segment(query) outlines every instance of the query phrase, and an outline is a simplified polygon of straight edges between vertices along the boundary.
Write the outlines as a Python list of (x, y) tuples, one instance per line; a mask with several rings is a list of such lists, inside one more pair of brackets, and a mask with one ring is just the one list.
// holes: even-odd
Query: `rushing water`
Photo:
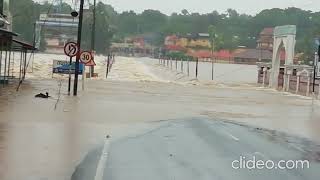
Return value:
[[(320, 126), (319, 102), (304, 97), (291, 95), (249, 85), (255, 82), (256, 74), (254, 66), (215, 64), (215, 82), (207, 82), (211, 77), (211, 64), (204, 63), (199, 66), (199, 82), (176, 71), (157, 65), (158, 61), (147, 58), (138, 59), (118, 57), (112, 69), (109, 77), (105, 80), (105, 56), (96, 57), (98, 79), (86, 80), (85, 91), (80, 90), (78, 97), (67, 97), (67, 76), (51, 75), (52, 59), (65, 59), (65, 56), (36, 54), (33, 64), (28, 68), (27, 80), (22, 86), (19, 92), (15, 92), (15, 85), (0, 89), (2, 93), (0, 100), (0, 180), (65, 180), (69, 179), (77, 164), (83, 159), (87, 152), (103, 142), (106, 135), (110, 135), (115, 138), (132, 135), (155, 126), (158, 121), (171, 119), (197, 117), (209, 117), (213, 119), (223, 119), (281, 131), (318, 141), (320, 136), (319, 130)], [(35, 99), (34, 95), (45, 90), (49, 92), (52, 97), (48, 99)]]

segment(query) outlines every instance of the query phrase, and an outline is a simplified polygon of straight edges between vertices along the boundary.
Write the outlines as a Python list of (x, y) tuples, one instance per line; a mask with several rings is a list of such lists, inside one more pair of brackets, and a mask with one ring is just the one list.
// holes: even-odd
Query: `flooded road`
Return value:
[[(71, 180), (99, 179), (112, 180), (132, 179), (133, 180), (147, 179), (160, 180), (169, 180), (173, 179), (182, 180), (192, 180), (196, 179), (207, 180), (218, 179), (225, 180), (242, 179), (249, 180), (260, 179), (264, 180), (275, 179), (284, 179), (297, 180), (304, 179), (317, 180), (320, 174), (318, 171), (320, 164), (313, 160), (310, 161), (309, 168), (282, 170), (277, 168), (271, 169), (238, 169), (237, 163), (231, 163), (243, 156), (248, 160), (254, 157), (261, 161), (268, 160), (278, 161), (277, 159), (287, 160), (299, 158), (305, 158), (306, 153), (292, 147), (287, 143), (279, 143), (275, 140), (271, 141), (265, 138), (265, 134), (255, 129), (222, 122), (209, 120), (202, 118), (191, 118), (193, 119), (174, 120), (163, 122), (160, 127), (136, 136), (124, 138), (114, 142), (106, 140), (105, 147), (100, 147), (90, 152), (77, 168)], [(97, 169), (102, 169), (102, 172), (97, 170), (92, 172), (93, 166)]]
[[(137, 135), (158, 127), (163, 121), (179, 119), (200, 118), (206, 118), (215, 121), (221, 120), (279, 131), (294, 137), (300, 137), (320, 143), (320, 123), (319, 102), (304, 97), (281, 93), (272, 90), (246, 85), (225, 86), (224, 84), (203, 82), (190, 79), (156, 64), (154, 60), (152, 62), (145, 59), (124, 58), (118, 57), (108, 79), (104, 79), (105, 69), (105, 61), (103, 57), (97, 59), (97, 71), (101, 77), (96, 79), (86, 80), (85, 91), (80, 91), (78, 97), (68, 97), (67, 92), (67, 80), (65, 76), (54, 75), (52, 80), (50, 70), (51, 62), (39, 55), (35, 56), (34, 72), (27, 75), (27, 80), (22, 86), (19, 92), (15, 92), (15, 86), (0, 89), (0, 180), (69, 180), (77, 167), (89, 152), (104, 144), (106, 135), (110, 135), (114, 140)], [(35, 94), (48, 91), (52, 97), (48, 99), (34, 99)], [(58, 86), (62, 83), (61, 90)]]

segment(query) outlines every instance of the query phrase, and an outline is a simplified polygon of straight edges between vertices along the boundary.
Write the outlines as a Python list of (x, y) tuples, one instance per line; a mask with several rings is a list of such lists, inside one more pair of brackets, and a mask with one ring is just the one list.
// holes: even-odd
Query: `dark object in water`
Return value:
[(41, 93), (34, 96), (37, 98), (49, 98), (50, 97), (48, 92), (46, 92), (46, 94)]

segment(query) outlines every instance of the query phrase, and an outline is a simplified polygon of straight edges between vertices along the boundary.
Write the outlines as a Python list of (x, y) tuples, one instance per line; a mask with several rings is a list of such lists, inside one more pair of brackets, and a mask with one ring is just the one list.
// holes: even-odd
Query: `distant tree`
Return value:
[(184, 16), (188, 15), (189, 13), (187, 9), (183, 9), (181, 12)]
[[(118, 42), (125, 37), (143, 34), (155, 34), (157, 38), (154, 38), (152, 43), (160, 46), (165, 36), (171, 34), (181, 34), (207, 32), (210, 34), (212, 40), (212, 33), (218, 35), (215, 40), (214, 45), (215, 51), (222, 48), (229, 49), (233, 49), (240, 45), (246, 46), (252, 48), (256, 48), (256, 41), (262, 29), (266, 27), (272, 27), (291, 24), (297, 26), (297, 38), (296, 51), (304, 53), (306, 58), (312, 58), (314, 51), (314, 38), (320, 34), (320, 12), (315, 12), (307, 11), (297, 8), (293, 8), (281, 9), (277, 8), (264, 10), (254, 16), (238, 13), (236, 10), (230, 9), (223, 13), (215, 11), (205, 14), (194, 13), (190, 14), (185, 8), (179, 13), (173, 13), (169, 16), (155, 10), (146, 10), (141, 13), (136, 13), (132, 11), (117, 13), (112, 6), (99, 2), (97, 6), (97, 37), (96, 46), (100, 48), (97, 50), (101, 53), (105, 52), (108, 48), (113, 38)], [(10, 0), (10, 7), (13, 17), (13, 30), (28, 41), (32, 42), (33, 32), (33, 24), (39, 17), (40, 13), (48, 13), (60, 10), (64, 13), (68, 13), (71, 9), (69, 5), (64, 3), (60, 6), (52, 6), (47, 2), (40, 4), (30, 0)], [(90, 32), (92, 19), (85, 17), (84, 22), (84, 35), (83, 40), (84, 46), (90, 44)], [(214, 27), (214, 33), (210, 32), (210, 24)]]
[(219, 45), (217, 44), (219, 44), (218, 39), (218, 34), (216, 29), (215, 26), (211, 25), (208, 27), (208, 31), (210, 38), (210, 42), (212, 51), (213, 53), (216, 49), (215, 48), (215, 44)]

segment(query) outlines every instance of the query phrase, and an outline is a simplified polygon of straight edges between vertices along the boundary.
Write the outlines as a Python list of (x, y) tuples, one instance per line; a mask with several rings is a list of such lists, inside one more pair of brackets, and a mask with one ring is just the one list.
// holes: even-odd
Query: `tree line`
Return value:
[[(295, 8), (280, 9), (278, 8), (264, 10), (254, 16), (245, 14), (240, 14), (235, 10), (229, 9), (225, 12), (221, 13), (214, 11), (205, 14), (191, 13), (184, 9), (180, 12), (174, 13), (170, 15), (166, 15), (156, 10), (146, 10), (141, 13), (137, 13), (133, 11), (116, 12), (112, 6), (99, 2), (97, 5), (96, 47), (98, 52), (103, 53), (107, 50), (111, 42), (121, 42), (126, 37), (130, 36), (143, 35), (148, 38), (151, 44), (158, 46), (163, 45), (164, 37), (171, 34), (202, 33), (209, 32), (213, 30), (221, 35), (219, 39), (221, 42), (219, 48), (224, 49), (233, 49), (239, 46), (245, 46), (251, 48), (256, 47), (256, 42), (262, 29), (266, 27), (272, 27), (291, 24), (297, 26), (297, 41), (296, 48), (297, 52), (304, 52), (310, 59), (315, 49), (314, 38), (320, 35), (320, 12), (313, 12)], [(36, 3), (31, 0), (11, 0), (11, 12), (13, 12), (13, 30), (19, 33), (27, 40), (32, 41), (33, 33), (33, 24), (39, 17), (40, 13), (45, 13), (59, 10), (62, 13), (70, 13), (72, 9), (70, 5), (63, 3), (62, 6), (52, 6), (47, 2), (43, 4)], [(84, 20), (84, 25), (83, 29), (84, 33), (83, 41), (84, 45), (89, 47), (92, 16), (86, 16)]]

